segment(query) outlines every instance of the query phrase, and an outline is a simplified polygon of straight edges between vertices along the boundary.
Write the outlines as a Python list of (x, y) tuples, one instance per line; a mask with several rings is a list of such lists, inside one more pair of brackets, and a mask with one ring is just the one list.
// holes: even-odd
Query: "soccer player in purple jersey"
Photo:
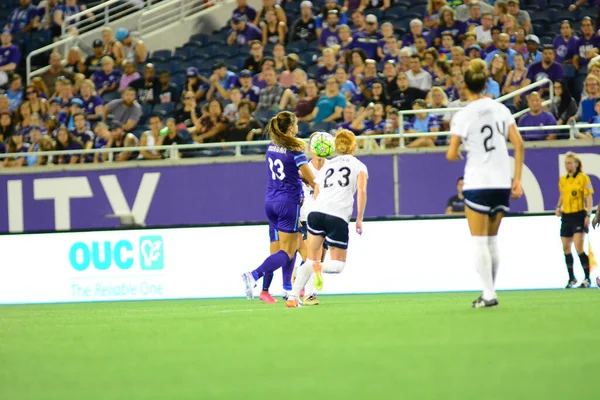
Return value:
[(292, 291), (291, 281), (295, 260), (295, 255), (299, 245), (298, 238), (300, 209), (303, 197), (302, 179), (314, 189), (314, 176), (309, 166), (306, 156), (303, 151), (306, 145), (303, 141), (295, 137), (298, 131), (297, 118), (292, 112), (283, 111), (271, 119), (267, 126), (271, 141), (266, 154), (268, 185), (265, 200), (265, 210), (270, 223), (274, 225), (279, 236), (279, 251), (271, 255), (255, 270), (242, 274), (247, 298), (253, 300), (253, 290), (256, 285), (256, 281), (269, 272), (273, 272), (282, 266), (283, 270), (284, 291)]

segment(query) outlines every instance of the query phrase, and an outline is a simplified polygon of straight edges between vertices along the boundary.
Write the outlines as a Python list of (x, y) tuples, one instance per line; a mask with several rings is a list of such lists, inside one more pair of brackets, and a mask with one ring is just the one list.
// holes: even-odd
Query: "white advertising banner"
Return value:
[[(0, 304), (226, 297), (242, 296), (244, 292), (240, 273), (257, 268), (268, 254), (268, 226), (232, 226), (221, 227), (7, 235), (0, 238), (2, 261), (0, 265)], [(359, 236), (352, 232), (346, 268), (341, 275), (325, 277), (324, 293), (373, 293), (463, 291), (479, 290), (480, 286), (471, 255), (471, 241), (466, 221), (462, 219), (422, 220), (374, 222), (365, 223), (363, 236)], [(497, 285), (499, 289), (538, 289), (561, 288), (566, 284), (567, 277), (559, 234), (560, 218), (550, 216), (505, 218), (499, 235), (501, 264)], [(272, 285), (272, 293), (279, 294), (281, 290), (281, 274), (277, 273)], [(582, 280), (581, 269), (575, 256), (577, 277)], [(600, 243), (596, 232), (592, 232), (592, 242)]]

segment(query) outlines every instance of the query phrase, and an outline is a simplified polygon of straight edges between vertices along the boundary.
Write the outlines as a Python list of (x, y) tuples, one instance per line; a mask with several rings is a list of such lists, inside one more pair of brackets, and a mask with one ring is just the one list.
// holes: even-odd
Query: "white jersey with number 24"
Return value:
[(316, 181), (319, 187), (319, 192), (311, 210), (338, 217), (349, 223), (352, 214), (354, 202), (354, 195), (357, 190), (358, 173), (363, 172), (368, 173), (367, 168), (362, 162), (352, 155), (342, 155), (329, 160), (326, 166), (321, 169), (316, 177)]
[(467, 160), (464, 175), (464, 190), (491, 189), (510, 189), (512, 185), (511, 178), (510, 158), (508, 153), (507, 144), (509, 126), (515, 124), (515, 120), (506, 106), (489, 98), (481, 98), (470, 103), (454, 115), (450, 129), (451, 134), (461, 138), (467, 153)]

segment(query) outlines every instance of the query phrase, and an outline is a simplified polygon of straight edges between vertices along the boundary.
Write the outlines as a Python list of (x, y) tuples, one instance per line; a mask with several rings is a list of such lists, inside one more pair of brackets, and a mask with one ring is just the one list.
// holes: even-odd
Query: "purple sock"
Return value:
[(295, 253), (291, 260), (284, 266), (282, 270), (283, 284), (283, 289), (289, 291), (293, 290), (292, 289), (292, 284), (291, 279), (292, 277), (297, 253)]
[(263, 279), (263, 291), (268, 291), (271, 283), (273, 279), (273, 274), (272, 272), (268, 272), (264, 274)]
[(263, 264), (251, 273), (255, 280), (257, 280), (264, 276), (266, 273), (273, 272), (281, 267), (285, 266), (289, 261), (289, 257), (285, 251), (280, 250), (274, 254), (270, 255), (263, 263)]

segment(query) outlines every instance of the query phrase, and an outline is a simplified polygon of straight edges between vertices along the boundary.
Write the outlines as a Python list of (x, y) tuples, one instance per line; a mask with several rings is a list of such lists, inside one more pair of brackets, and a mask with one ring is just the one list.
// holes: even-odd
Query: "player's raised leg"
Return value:
[(299, 303), (300, 293), (310, 279), (313, 272), (313, 265), (322, 252), (323, 237), (312, 234), (309, 230), (306, 242), (307, 248), (307, 258), (305, 263), (298, 267), (297, 274), (290, 296), (285, 305), (290, 308), (297, 307)]

